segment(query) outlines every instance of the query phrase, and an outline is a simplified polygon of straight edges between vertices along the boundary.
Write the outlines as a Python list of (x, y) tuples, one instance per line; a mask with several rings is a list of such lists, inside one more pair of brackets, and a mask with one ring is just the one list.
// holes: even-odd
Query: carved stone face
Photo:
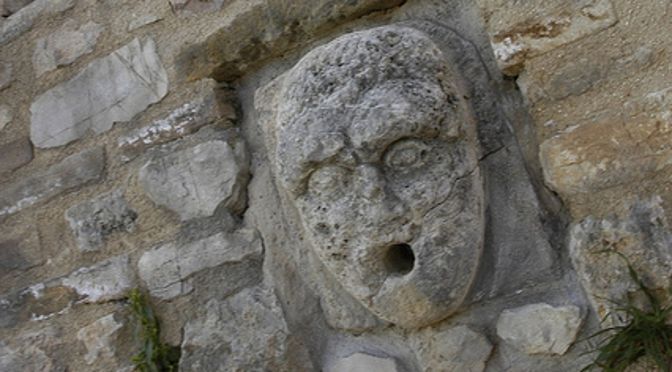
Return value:
[(448, 60), (428, 36), (415, 29), (398, 26), (387, 26), (343, 36), (310, 52), (287, 74), (281, 87), (273, 131), (275, 136), (275, 176), (297, 209), (308, 241), (326, 267), (347, 291), (380, 318), (405, 327), (419, 327), (441, 320), (457, 310), (471, 287), (482, 252), (484, 226), (482, 181), (479, 172), (474, 119), (464, 100), (457, 75)]

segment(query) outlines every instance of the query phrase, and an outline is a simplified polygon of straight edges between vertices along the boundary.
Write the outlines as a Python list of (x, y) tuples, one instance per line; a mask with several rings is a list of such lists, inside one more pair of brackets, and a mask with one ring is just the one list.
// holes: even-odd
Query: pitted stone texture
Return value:
[(114, 344), (116, 341), (117, 332), (122, 328), (123, 324), (117, 321), (114, 314), (109, 314), (82, 328), (77, 333), (77, 339), (83, 343), (86, 348), (87, 352), (84, 359), (88, 365), (95, 363), (98, 358), (110, 358), (114, 356), (115, 348)]
[(442, 330), (429, 328), (422, 331), (412, 338), (411, 344), (416, 353), (422, 371), (427, 372), (480, 372), (484, 371), (486, 363), (490, 356), (493, 347), (485, 336), (465, 326), (458, 326)]
[(33, 64), (37, 78), (45, 73), (54, 70), (60, 66), (68, 65), (74, 62), (80, 57), (93, 51), (99, 37), (103, 30), (103, 26), (90, 21), (78, 28), (72, 20), (71, 22), (67, 22), (64, 26), (45, 37), (37, 40), (35, 50), (33, 56)]
[[(647, 286), (663, 293), (672, 285), (670, 275), (672, 268), (672, 235), (660, 197), (654, 197), (649, 200), (637, 201), (625, 208), (629, 211), (623, 215), (616, 215), (603, 219), (589, 217), (571, 227), (569, 249), (573, 265), (593, 307), (601, 319), (609, 313), (613, 313), (617, 305), (611, 301), (625, 303), (639, 292), (640, 288), (630, 277), (625, 260), (614, 253), (605, 253), (604, 250), (612, 250), (624, 255)], [(615, 320), (617, 316), (610, 316), (606, 320), (609, 325)]]
[(13, 67), (10, 63), (6, 62), (0, 62), (0, 91), (10, 86), (14, 78), (12, 73), (13, 71)]
[(176, 212), (182, 221), (211, 216), (220, 204), (235, 213), (241, 212), (245, 205), (245, 192), (248, 176), (248, 162), (246, 149), (241, 139), (228, 142), (216, 140), (203, 143), (187, 149), (151, 160), (142, 167), (139, 173), (140, 182), (144, 190), (155, 203)]
[(120, 159), (125, 162), (130, 161), (152, 147), (175, 140), (184, 136), (195, 132), (204, 126), (222, 121), (232, 121), (236, 118), (235, 109), (231, 104), (219, 102), (215, 94), (208, 94), (204, 96), (184, 104), (173, 110), (164, 118), (156, 120), (149, 125), (130, 131), (119, 138), (117, 144), (121, 154)]
[(519, 74), (525, 62), (530, 59), (591, 34), (604, 30), (617, 22), (617, 17), (611, 0), (593, 0), (578, 2), (568, 2), (561, 0), (536, 0), (520, 3), (509, 0), (478, 0), (479, 5), (487, 15), (487, 28), (490, 35), (493, 51), (504, 74), (514, 76)]
[(122, 231), (131, 232), (135, 225), (135, 221), (138, 216), (136, 212), (130, 208), (123, 196), (123, 190), (115, 190), (109, 193), (99, 196), (96, 198), (79, 204), (68, 209), (65, 214), (66, 219), (69, 223), (75, 237), (80, 250), (86, 252), (99, 250), (102, 246), (107, 236), (117, 231)]
[(74, 7), (76, 0), (35, 0), (7, 18), (0, 23), (0, 46), (4, 45), (12, 41), (30, 29), (33, 25), (42, 15), (57, 14)]
[(69, 81), (60, 84), (37, 97), (31, 106), (31, 138), (36, 147), (45, 148), (61, 146), (81, 138), (90, 131), (98, 134), (110, 130), (114, 123), (127, 121), (137, 114), (143, 111), (150, 105), (159, 101), (166, 95), (168, 88), (167, 75), (159, 59), (154, 41), (150, 38), (142, 42), (138, 39), (134, 40), (108, 56), (90, 63), (86, 68)]
[(103, 147), (86, 150), (71, 156), (45, 170), (35, 172), (33, 176), (25, 178), (12, 184), (3, 186), (0, 190), (0, 218), (10, 215), (35, 204), (49, 199), (57, 195), (88, 183), (99, 180), (104, 170), (105, 160)]
[(82, 297), (81, 302), (92, 303), (102, 302), (124, 298), (129, 290), (134, 287), (135, 283), (133, 271), (130, 265), (129, 255), (120, 255), (98, 263), (90, 267), (82, 268), (77, 270), (61, 280), (61, 284), (76, 291), (78, 295)]
[(261, 259), (262, 251), (261, 240), (255, 230), (240, 230), (231, 234), (220, 233), (213, 236), (180, 246), (176, 243), (170, 243), (153, 249), (143, 254), (138, 263), (139, 274), (153, 296), (163, 299), (169, 299), (189, 293), (193, 289), (189, 281), (190, 277), (202, 270), (228, 264), (254, 259)]
[(12, 121), (13, 117), (11, 110), (7, 105), (1, 104), (0, 105), (0, 131), (8, 124)]
[(538, 303), (503, 311), (497, 322), (497, 333), (500, 338), (527, 354), (552, 354), (561, 355), (565, 354), (576, 338), (582, 322), (581, 310), (575, 305), (555, 307), (544, 303)]
[(356, 353), (337, 360), (332, 364), (325, 367), (324, 371), (327, 372), (399, 372), (395, 359), (387, 357), (379, 357), (363, 353)]
[(27, 137), (23, 137), (8, 143), (0, 145), (0, 174), (11, 172), (30, 162), (33, 158), (33, 150), (32, 145)]
[(289, 332), (279, 302), (272, 290), (255, 287), (244, 290), (220, 303), (212, 299), (206, 306), (207, 312), (204, 317), (189, 321), (185, 327), (179, 370), (187, 372), (192, 371), (267, 371), (287, 372), (304, 369), (288, 366), (288, 353), (292, 352), (288, 345)]
[[(283, 55), (286, 51), (317, 34), (322, 30), (339, 25), (375, 12), (397, 7), (405, 2), (404, 0), (362, 0), (345, 2), (341, 0), (313, 0), (309, 2), (266, 0), (250, 0), (243, 2), (233, 2), (231, 7), (226, 9), (229, 19), (219, 28), (198, 44), (190, 45), (176, 57), (176, 64), (180, 74), (190, 80), (212, 77), (220, 81), (232, 81), (274, 57)], [(198, 0), (175, 0), (179, 4), (198, 3)]]
[(257, 109), (274, 111), (263, 125), (278, 188), (284, 192), (297, 209), (309, 244), (345, 290), (381, 319), (409, 328), (423, 326), (447, 317), (459, 307), (471, 287), (482, 252), (484, 231), (483, 188), (478, 164), (474, 117), (463, 99), (462, 82), (449, 60), (427, 35), (415, 29), (393, 25), (345, 35), (310, 52), (276, 83), (275, 102), (264, 92), (258, 92)]

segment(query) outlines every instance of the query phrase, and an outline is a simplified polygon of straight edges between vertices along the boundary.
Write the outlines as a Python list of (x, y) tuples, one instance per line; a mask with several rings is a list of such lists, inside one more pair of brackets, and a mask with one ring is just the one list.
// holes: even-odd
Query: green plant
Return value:
[(139, 372), (174, 372), (178, 370), (178, 364), (180, 355), (180, 351), (179, 347), (172, 347), (161, 342), (159, 322), (145, 297), (138, 288), (131, 291), (129, 299), (132, 310), (138, 322), (137, 327), (138, 336), (142, 341), (142, 350), (131, 359)]
[(625, 314), (628, 320), (626, 325), (619, 325), (604, 329), (588, 337), (589, 340), (598, 337), (603, 337), (589, 353), (597, 353), (596, 359), (581, 372), (599, 368), (606, 372), (621, 372), (641, 358), (646, 357), (652, 361), (661, 371), (672, 372), (672, 326), (667, 324), (667, 320), (672, 312), (672, 306), (664, 307), (651, 289), (646, 286), (625, 256), (619, 252), (612, 250), (606, 250), (599, 253), (614, 253), (626, 261), (629, 275), (643, 293), (649, 306), (645, 311), (633, 304), (632, 300), (628, 299), (626, 303), (610, 301), (617, 306), (612, 312), (608, 313), (602, 321), (618, 312)]

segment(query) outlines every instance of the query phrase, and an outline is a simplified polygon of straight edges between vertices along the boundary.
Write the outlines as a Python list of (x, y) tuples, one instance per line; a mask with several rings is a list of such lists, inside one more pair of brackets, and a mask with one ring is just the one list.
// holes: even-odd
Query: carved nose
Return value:
[(364, 164), (356, 168), (357, 174), (358, 192), (365, 198), (371, 200), (379, 200), (385, 198), (385, 180), (383, 175), (379, 169), (376, 166), (368, 164)]

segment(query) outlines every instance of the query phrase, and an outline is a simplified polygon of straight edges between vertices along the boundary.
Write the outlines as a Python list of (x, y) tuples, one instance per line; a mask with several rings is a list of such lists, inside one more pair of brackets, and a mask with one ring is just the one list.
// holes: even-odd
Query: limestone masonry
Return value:
[[(668, 0), (352, 0), (0, 0), (0, 371), (134, 371), (133, 356), (143, 348), (128, 296), (136, 288), (146, 295), (161, 324), (160, 341), (180, 351), (179, 371), (474, 372), (577, 372), (594, 360), (586, 336), (626, 321), (615, 302), (642, 303), (642, 293), (628, 271), (627, 261), (664, 305), (672, 302), (672, 180), (672, 3)], [(655, 369), (642, 360), (631, 371)]]

